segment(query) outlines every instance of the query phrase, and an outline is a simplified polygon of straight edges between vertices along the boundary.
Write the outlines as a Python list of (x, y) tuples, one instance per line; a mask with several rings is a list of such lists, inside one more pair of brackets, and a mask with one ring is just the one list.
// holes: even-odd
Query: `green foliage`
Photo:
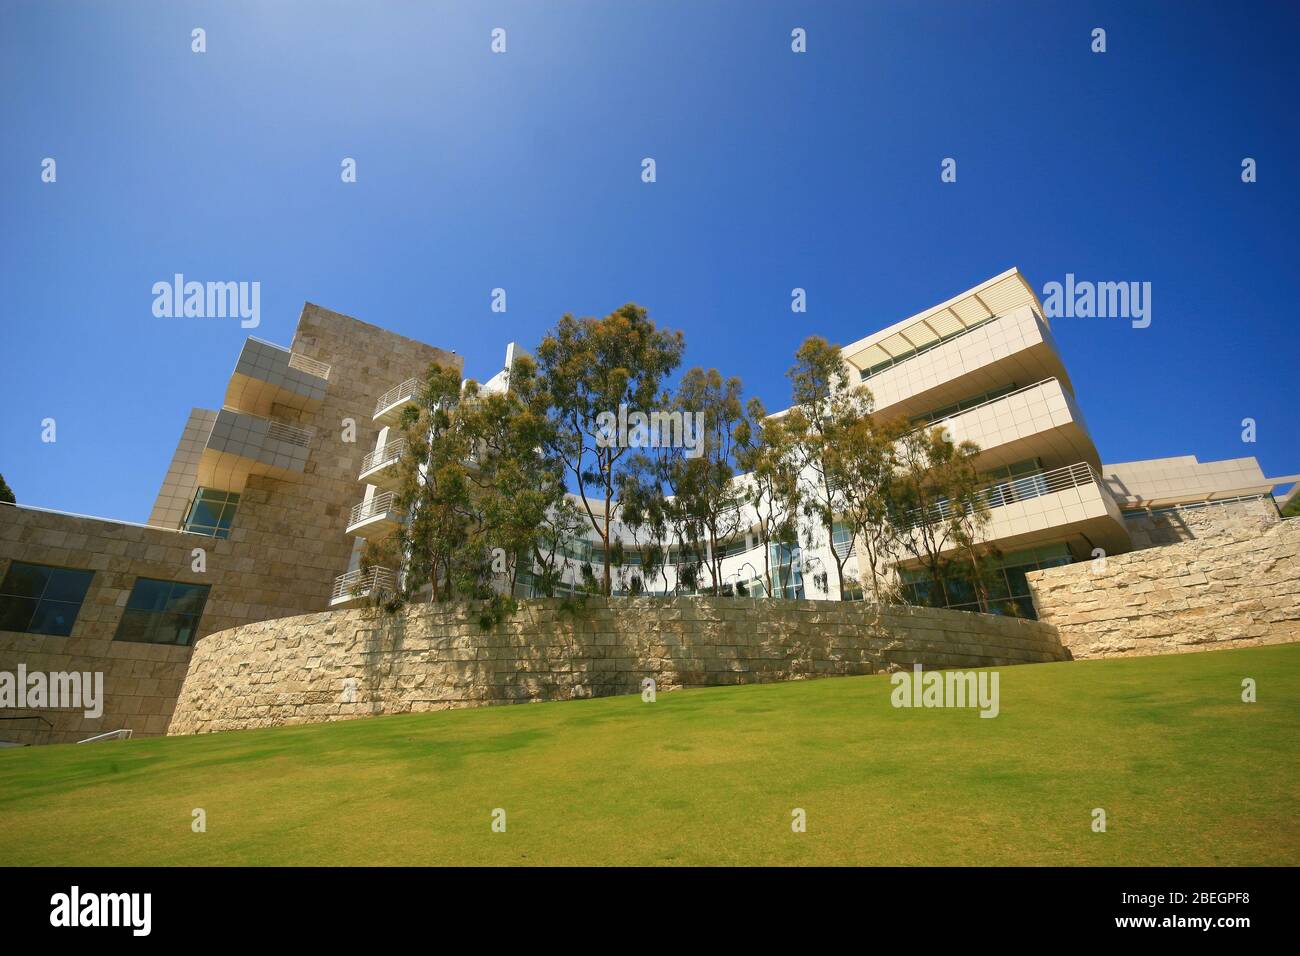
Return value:
[(0, 502), (6, 502), (12, 504), (16, 503), (16, 498), (13, 492), (7, 484), (3, 476), (4, 475), (0, 475)]
[(1283, 517), (1300, 517), (1300, 494), (1292, 494), (1292, 496), (1284, 508), (1280, 509)]
[(616, 441), (611, 442), (600, 417), (617, 414), (621, 405), (630, 413), (648, 414), (664, 407), (663, 381), (679, 365), (685, 344), (681, 333), (658, 329), (643, 308), (630, 303), (601, 319), (565, 314), (537, 348), (539, 386), (550, 427), (544, 446), (545, 452), (577, 486), (582, 511), (604, 547), (605, 556), (598, 585), (605, 596), (612, 592), (610, 533), (616, 490), (630, 466), (631, 451)]

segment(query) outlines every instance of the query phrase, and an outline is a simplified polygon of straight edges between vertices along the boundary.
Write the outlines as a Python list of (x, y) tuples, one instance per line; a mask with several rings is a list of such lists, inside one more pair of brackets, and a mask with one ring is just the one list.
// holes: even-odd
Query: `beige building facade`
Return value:
[[(104, 697), (97, 708), (14, 700), (0, 705), (0, 743), (75, 742), (108, 732), (165, 733), (196, 641), (214, 633), (255, 623), (352, 606), (396, 580), (396, 569), (360, 569), (365, 540), (392, 533), (404, 518), (393, 505), (402, 441), (394, 428), (401, 410), (413, 402), (430, 363), (463, 369), (459, 355), (307, 303), (288, 348), (251, 338), (244, 344), (219, 407), (191, 410), (146, 525), (0, 504), (0, 674), (103, 673)], [(1276, 518), (1272, 489), (1297, 477), (1266, 479), (1253, 458), (1203, 463), (1190, 456), (1104, 465), (1037, 296), (1015, 269), (843, 348), (845, 361), (874, 395), (877, 413), (944, 427), (978, 444), (991, 518), (987, 535), (1003, 557), (989, 612), (1023, 618), (1037, 616), (1025, 577), (1034, 571), (1194, 538), (1203, 523), (1177, 520), (1189, 508), (1242, 507)], [(769, 555), (782, 574), (779, 598), (851, 601), (864, 593), (851, 539), (837, 528), (811, 528), (801, 549)], [(754, 530), (743, 524), (722, 560), (721, 594), (762, 598), (764, 556)], [(920, 575), (903, 559), (898, 566), (909, 600), (957, 610), (976, 610), (967, 594), (922, 595)], [(824, 569), (846, 551), (849, 586), (837, 590)], [(513, 345), (485, 388), (508, 389)], [(572, 542), (574, 568), (593, 558), (596, 541)]]

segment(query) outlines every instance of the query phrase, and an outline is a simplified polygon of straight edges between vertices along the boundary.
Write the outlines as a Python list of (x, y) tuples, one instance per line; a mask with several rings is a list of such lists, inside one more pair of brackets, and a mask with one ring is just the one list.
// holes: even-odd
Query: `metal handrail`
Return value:
[(332, 370), (330, 365), (308, 357), (289, 348), (256, 336), (248, 336), (250, 340), (275, 349), (289, 355), (288, 364), (290, 366), (328, 380)]
[(401, 455), (406, 445), (406, 438), (401, 438), (387, 443), (364, 457), (361, 466), (361, 475), (376, 468), (398, 459)]
[(331, 595), (331, 602), (345, 597), (366, 596), (377, 591), (393, 591), (396, 587), (396, 575), (391, 569), (380, 567), (374, 567), (366, 569), (359, 569), (347, 572), (335, 579)]
[[(1099, 477), (1089, 464), (1083, 462), (1046, 471), (1035, 472), (1008, 478), (978, 490), (974, 495), (982, 500), (985, 506), (992, 509), (1035, 498), (1067, 489), (1092, 484), (1103, 487)], [(950, 502), (944, 501), (925, 509), (927, 523), (944, 520), (956, 512), (956, 507)], [(916, 527), (922, 521), (922, 509), (913, 509), (908, 513), (904, 530)]]
[(110, 739), (130, 739), (133, 735), (133, 729), (125, 728), (96, 735), (76, 742), (80, 744), (95, 742)]
[(364, 520), (383, 514), (392, 510), (395, 497), (394, 493), (390, 491), (376, 496), (367, 501), (362, 501), (351, 509), (348, 527), (353, 526)]
[(308, 447), (314, 436), (314, 430), (300, 427), (278, 420), (252, 414), (236, 407), (228, 405), (223, 405), (221, 411), (240, 416), (257, 421), (263, 421), (267, 423), (267, 436), (299, 447)]
[(299, 353), (291, 351), (288, 365), (292, 367), (326, 380), (330, 378), (332, 369), (330, 365), (308, 357)]
[(267, 437), (300, 447), (307, 447), (315, 434), (312, 430), (302, 428), (272, 419), (268, 419)]
[(377, 415), (384, 410), (404, 398), (412, 398), (419, 394), (420, 380), (416, 378), (409, 378), (385, 393), (378, 399), (373, 413)]

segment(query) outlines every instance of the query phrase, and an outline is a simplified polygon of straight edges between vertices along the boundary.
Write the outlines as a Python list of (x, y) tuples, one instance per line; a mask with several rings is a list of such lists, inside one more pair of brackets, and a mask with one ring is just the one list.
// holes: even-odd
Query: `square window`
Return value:
[(170, 591), (171, 582), (140, 578), (136, 583), (128, 599), (127, 608), (151, 611), (164, 610)]
[(0, 588), (0, 630), (67, 636), (71, 633), (93, 575), (94, 571), (29, 564), (15, 561), (11, 563)]
[(136, 581), (114, 639), (134, 642), (181, 645), (192, 644), (210, 588), (206, 585), (200, 585), (140, 578)]

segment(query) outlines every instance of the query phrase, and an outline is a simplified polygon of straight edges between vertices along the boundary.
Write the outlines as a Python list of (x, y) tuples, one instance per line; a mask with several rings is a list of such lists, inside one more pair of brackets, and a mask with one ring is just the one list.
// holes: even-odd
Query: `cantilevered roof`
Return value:
[(1013, 268), (949, 300), (844, 347), (841, 351), (844, 359), (862, 371), (904, 354), (923, 348), (997, 315), (1001, 315), (1023, 305), (1031, 305), (1041, 318), (1042, 311), (1034, 291), (1017, 268)]

